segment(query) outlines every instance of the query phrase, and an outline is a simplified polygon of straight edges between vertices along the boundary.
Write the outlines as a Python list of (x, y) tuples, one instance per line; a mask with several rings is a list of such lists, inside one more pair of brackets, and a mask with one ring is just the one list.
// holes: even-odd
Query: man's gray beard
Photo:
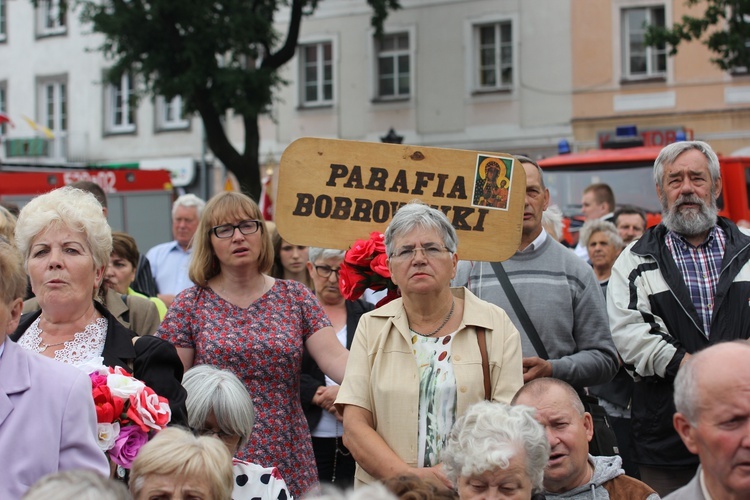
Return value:
[[(669, 231), (685, 236), (694, 236), (699, 235), (708, 231), (716, 224), (718, 212), (716, 205), (716, 200), (712, 195), (710, 205), (708, 205), (701, 199), (695, 195), (680, 196), (674, 203), (671, 208), (667, 208), (667, 203), (666, 196), (662, 193), (661, 200), (663, 210), (662, 215), (662, 222)], [(681, 212), (678, 210), (678, 206), (684, 202), (698, 203), (701, 209), (697, 212), (691, 209)]]

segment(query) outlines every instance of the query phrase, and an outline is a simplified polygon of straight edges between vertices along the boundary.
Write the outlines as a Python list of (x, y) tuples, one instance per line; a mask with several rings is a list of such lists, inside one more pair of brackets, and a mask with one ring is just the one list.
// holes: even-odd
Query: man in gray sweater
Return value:
[(521, 244), (516, 254), (502, 264), (516, 292), (539, 336), (550, 359), (543, 359), (535, 349), (508, 298), (491, 264), (486, 262), (460, 261), (453, 282), (455, 286), (465, 286), (479, 297), (504, 309), (521, 334), (523, 355), (524, 383), (542, 377), (554, 377), (567, 382), (578, 390), (610, 381), (618, 369), (618, 355), (611, 337), (605, 302), (592, 269), (572, 252), (547, 235), (542, 226), (542, 215), (549, 203), (549, 192), (544, 183), (541, 169), (531, 158), (517, 157), (526, 172), (527, 181)]

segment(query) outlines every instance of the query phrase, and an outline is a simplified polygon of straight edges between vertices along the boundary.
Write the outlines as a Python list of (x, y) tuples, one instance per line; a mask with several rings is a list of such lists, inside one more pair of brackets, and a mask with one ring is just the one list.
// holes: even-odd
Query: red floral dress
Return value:
[(299, 396), (299, 384), (303, 343), (315, 332), (331, 324), (312, 292), (302, 284), (294, 281), (276, 280), (274, 286), (264, 295), (246, 309), (240, 308), (224, 300), (210, 289), (194, 286), (179, 294), (170, 308), (156, 335), (172, 342), (175, 346), (195, 349), (194, 364), (210, 364), (222, 369), (229, 369), (243, 381), (251, 396), (255, 407), (256, 419), (250, 440), (246, 448), (237, 454), (238, 458), (267, 467), (277, 467), (294, 497), (300, 497), (317, 485), (317, 471), (308, 428), (302, 409)]

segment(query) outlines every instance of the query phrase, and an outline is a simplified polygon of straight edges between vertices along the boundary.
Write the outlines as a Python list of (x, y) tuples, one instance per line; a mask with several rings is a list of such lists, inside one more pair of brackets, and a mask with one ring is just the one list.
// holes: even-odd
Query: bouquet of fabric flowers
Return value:
[(383, 234), (378, 232), (372, 232), (368, 240), (357, 240), (346, 253), (339, 272), (339, 282), (342, 295), (348, 300), (357, 300), (368, 288), (374, 291), (388, 290), (388, 294), (377, 303), (377, 308), (400, 296), (399, 288), (393, 283), (387, 264), (387, 257)]
[(88, 374), (92, 382), (92, 394), (96, 408), (98, 443), (100, 448), (106, 453), (112, 462), (126, 469), (130, 468), (138, 452), (154, 433), (166, 427), (171, 418), (171, 411), (167, 399), (158, 395), (154, 391), (121, 367), (92, 366), (92, 364), (78, 366)]

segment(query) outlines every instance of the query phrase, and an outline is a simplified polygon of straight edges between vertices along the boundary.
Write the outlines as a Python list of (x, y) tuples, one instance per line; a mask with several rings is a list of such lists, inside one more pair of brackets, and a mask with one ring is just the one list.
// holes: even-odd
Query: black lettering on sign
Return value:
[(372, 190), (385, 191), (386, 189), (385, 183), (388, 177), (388, 171), (382, 168), (372, 167), (370, 170), (370, 177), (365, 189)]
[(331, 175), (326, 183), (327, 186), (331, 186), (335, 187), (337, 179), (346, 177), (348, 173), (348, 169), (345, 165), (337, 164), (330, 164), (331, 171)]
[(464, 177), (462, 176), (458, 176), (455, 181), (453, 186), (447, 196), (448, 198), (467, 199)]
[(429, 182), (433, 180), (436, 174), (429, 172), (416, 172), (416, 177), (417, 177), (414, 189), (411, 192), (411, 194), (416, 195), (420, 195), (424, 194), (423, 188), (427, 186)]
[(405, 193), (405, 194), (409, 192), (406, 175), (406, 170), (399, 170), (393, 184), (389, 190), (391, 192), (396, 192)]
[(371, 220), (372, 202), (367, 199), (356, 198), (355, 201), (355, 207), (352, 216), (351, 220), (354, 221), (370, 222)]
[(390, 214), (389, 205), (387, 201), (379, 200), (374, 203), (373, 208), (373, 221), (379, 223), (387, 222), (390, 218)]
[(479, 215), (478, 220), (474, 227), (473, 226), (472, 231), (476, 231), (483, 232), (484, 230), (483, 226), (484, 220), (486, 216), (489, 212), (489, 209), (484, 208), (480, 208), (479, 210), (478, 208)]
[(438, 174), (438, 184), (437, 188), (433, 194), (433, 197), (445, 197), (444, 189), (446, 180), (449, 178), (449, 174)]
[(298, 199), (297, 204), (293, 212), (293, 215), (298, 216), (308, 217), (312, 214), (312, 210), (314, 199), (313, 195), (308, 193), (297, 193), (297, 197)]
[(350, 188), (361, 189), (365, 188), (364, 187), (362, 180), (361, 166), (355, 165), (352, 170), (350, 175), (343, 187)]
[(458, 206), (453, 206), (453, 215), (452, 224), (456, 230), (471, 230), (471, 227), (466, 220), (468, 216), (473, 214), (476, 210), (474, 208)]
[(316, 198), (315, 204), (315, 216), (319, 218), (328, 218), (331, 212), (332, 208), (332, 201), (330, 197), (326, 195), (321, 195)]
[(350, 198), (342, 197), (334, 197), (334, 207), (331, 216), (332, 219), (341, 220), (345, 220), (349, 218), (351, 212), (352, 202)]

